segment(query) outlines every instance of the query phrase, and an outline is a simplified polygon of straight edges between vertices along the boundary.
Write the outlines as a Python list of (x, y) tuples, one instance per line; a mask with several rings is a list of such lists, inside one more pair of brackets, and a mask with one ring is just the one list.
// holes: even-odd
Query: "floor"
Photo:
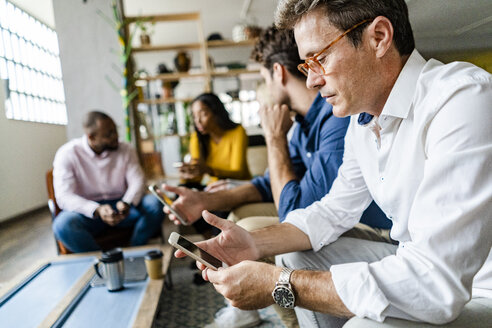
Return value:
[(8, 281), (14, 277), (17, 273), (22, 272), (30, 268), (34, 263), (44, 259), (51, 259), (57, 255), (56, 247), (51, 227), (51, 215), (47, 207), (46, 207), (24, 217), (20, 217), (0, 224), (0, 289)]

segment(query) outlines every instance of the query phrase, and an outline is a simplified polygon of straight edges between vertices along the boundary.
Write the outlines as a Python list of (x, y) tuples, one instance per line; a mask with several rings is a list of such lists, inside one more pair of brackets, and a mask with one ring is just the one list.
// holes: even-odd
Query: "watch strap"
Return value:
[(280, 284), (290, 284), (290, 279), (291, 275), (294, 270), (290, 268), (287, 268), (283, 267), (279, 277), (278, 282)]

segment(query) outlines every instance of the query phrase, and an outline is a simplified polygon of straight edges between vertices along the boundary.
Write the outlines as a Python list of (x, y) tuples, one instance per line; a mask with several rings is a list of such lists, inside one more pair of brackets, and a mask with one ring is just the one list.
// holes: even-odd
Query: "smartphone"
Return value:
[(171, 213), (179, 220), (181, 224), (185, 225), (189, 225), (189, 223), (181, 213), (176, 210), (172, 208), (172, 205), (173, 201), (163, 193), (159, 192), (159, 191), (156, 185), (152, 185), (148, 187), (152, 194), (159, 199), (164, 206), (168, 208)]
[(202, 249), (197, 246), (192, 242), (175, 232), (172, 232), (168, 240), (171, 245), (176, 248), (179, 249), (192, 258), (200, 262), (209, 268), (215, 270), (222, 266), (222, 261), (211, 255)]

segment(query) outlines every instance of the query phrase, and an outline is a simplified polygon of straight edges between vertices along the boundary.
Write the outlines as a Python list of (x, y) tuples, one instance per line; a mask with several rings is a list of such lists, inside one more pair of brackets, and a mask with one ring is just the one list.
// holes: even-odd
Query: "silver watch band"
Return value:
[(284, 267), (281, 272), (279, 277), (278, 282), (280, 284), (290, 284), (290, 277), (292, 273), (294, 270), (290, 268), (286, 268)]

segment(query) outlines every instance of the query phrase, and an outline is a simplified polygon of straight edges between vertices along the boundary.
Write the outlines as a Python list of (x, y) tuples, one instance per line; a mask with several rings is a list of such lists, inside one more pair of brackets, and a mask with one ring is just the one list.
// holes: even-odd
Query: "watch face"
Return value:
[(284, 286), (278, 286), (274, 289), (273, 296), (273, 297), (276, 303), (282, 307), (287, 308), (293, 308), (294, 306), (295, 298), (293, 292), (288, 288)]

